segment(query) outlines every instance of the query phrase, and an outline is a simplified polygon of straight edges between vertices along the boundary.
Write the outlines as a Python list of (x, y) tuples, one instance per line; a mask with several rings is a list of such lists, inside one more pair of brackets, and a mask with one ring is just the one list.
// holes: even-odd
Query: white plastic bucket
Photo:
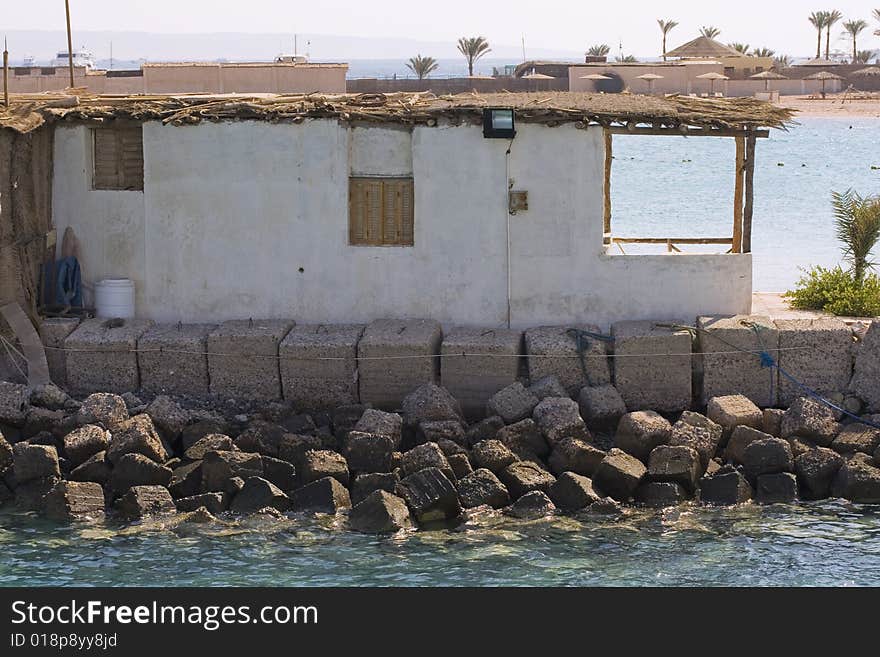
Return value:
[(135, 289), (134, 282), (129, 279), (105, 279), (95, 283), (95, 300), (96, 316), (102, 318), (134, 318), (134, 307)]

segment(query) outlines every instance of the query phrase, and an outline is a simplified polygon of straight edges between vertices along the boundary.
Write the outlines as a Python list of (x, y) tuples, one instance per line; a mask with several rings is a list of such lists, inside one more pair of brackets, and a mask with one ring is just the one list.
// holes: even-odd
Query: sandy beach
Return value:
[(838, 94), (828, 94), (826, 99), (816, 98), (809, 96), (784, 96), (780, 98), (779, 106), (795, 109), (800, 117), (846, 118), (850, 117), (867, 118), (880, 118), (880, 93), (867, 94), (869, 93), (848, 94), (842, 93)]

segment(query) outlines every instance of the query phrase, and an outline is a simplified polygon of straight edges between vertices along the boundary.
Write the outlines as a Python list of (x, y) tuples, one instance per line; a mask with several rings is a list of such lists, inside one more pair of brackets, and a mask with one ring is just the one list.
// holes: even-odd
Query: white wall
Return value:
[[(507, 139), (484, 139), (479, 126), (397, 127), (349, 127), (334, 120), (316, 120), (297, 125), (254, 122), (209, 123), (171, 128), (154, 122), (144, 125), (145, 192), (89, 192), (87, 129), (60, 128), (56, 139), (55, 214), (59, 228), (73, 224), (82, 240), (84, 275), (91, 281), (102, 275), (130, 275), (138, 284), (137, 314), (161, 321), (208, 321), (236, 318), (291, 317), (300, 322), (352, 322), (384, 317), (431, 317), (447, 324), (502, 326), (507, 318)], [(751, 297), (751, 257), (747, 255), (608, 256), (602, 247), (602, 130), (579, 130), (570, 125), (553, 128), (520, 124), (511, 148), (509, 168), (514, 189), (528, 191), (529, 210), (510, 217), (513, 326), (588, 321), (606, 325), (619, 319), (690, 318), (698, 314), (749, 312)], [(411, 171), (415, 182), (415, 245), (411, 247), (356, 247), (348, 245), (348, 175), (408, 175)]]

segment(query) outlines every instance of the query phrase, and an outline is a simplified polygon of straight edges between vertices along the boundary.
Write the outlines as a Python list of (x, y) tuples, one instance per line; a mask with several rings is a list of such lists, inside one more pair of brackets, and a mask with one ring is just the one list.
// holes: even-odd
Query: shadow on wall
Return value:
[(601, 74), (612, 79), (607, 80), (596, 80), (596, 91), (604, 93), (620, 93), (625, 89), (625, 85), (619, 74), (610, 71), (606, 71)]

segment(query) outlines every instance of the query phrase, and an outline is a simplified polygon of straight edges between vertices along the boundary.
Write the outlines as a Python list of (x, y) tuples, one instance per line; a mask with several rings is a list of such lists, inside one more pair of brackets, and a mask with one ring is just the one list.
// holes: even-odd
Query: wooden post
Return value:
[(735, 176), (735, 182), (733, 212), (733, 230), (732, 253), (742, 253), (743, 200), (743, 182), (745, 151), (745, 140), (741, 135), (735, 138), (736, 147)]
[(612, 134), (607, 128), (604, 131), (605, 157), (604, 164), (604, 234), (611, 234), (611, 171), (613, 155), (612, 150)]
[(70, 15), (69, 0), (65, 0), (67, 34), (69, 67), (69, 85), (72, 89), (74, 86), (74, 70), (72, 46), (72, 39)]
[(751, 253), (752, 215), (753, 217), (753, 188), (755, 157), (755, 151), (756, 139), (754, 135), (750, 133), (746, 140), (745, 172), (744, 191), (745, 195), (743, 217), (742, 242), (742, 253)]
[(4, 39), (3, 64), (3, 82), (4, 102), (4, 106), (8, 108), (9, 106), (8, 81), (8, 50), (5, 37)]

